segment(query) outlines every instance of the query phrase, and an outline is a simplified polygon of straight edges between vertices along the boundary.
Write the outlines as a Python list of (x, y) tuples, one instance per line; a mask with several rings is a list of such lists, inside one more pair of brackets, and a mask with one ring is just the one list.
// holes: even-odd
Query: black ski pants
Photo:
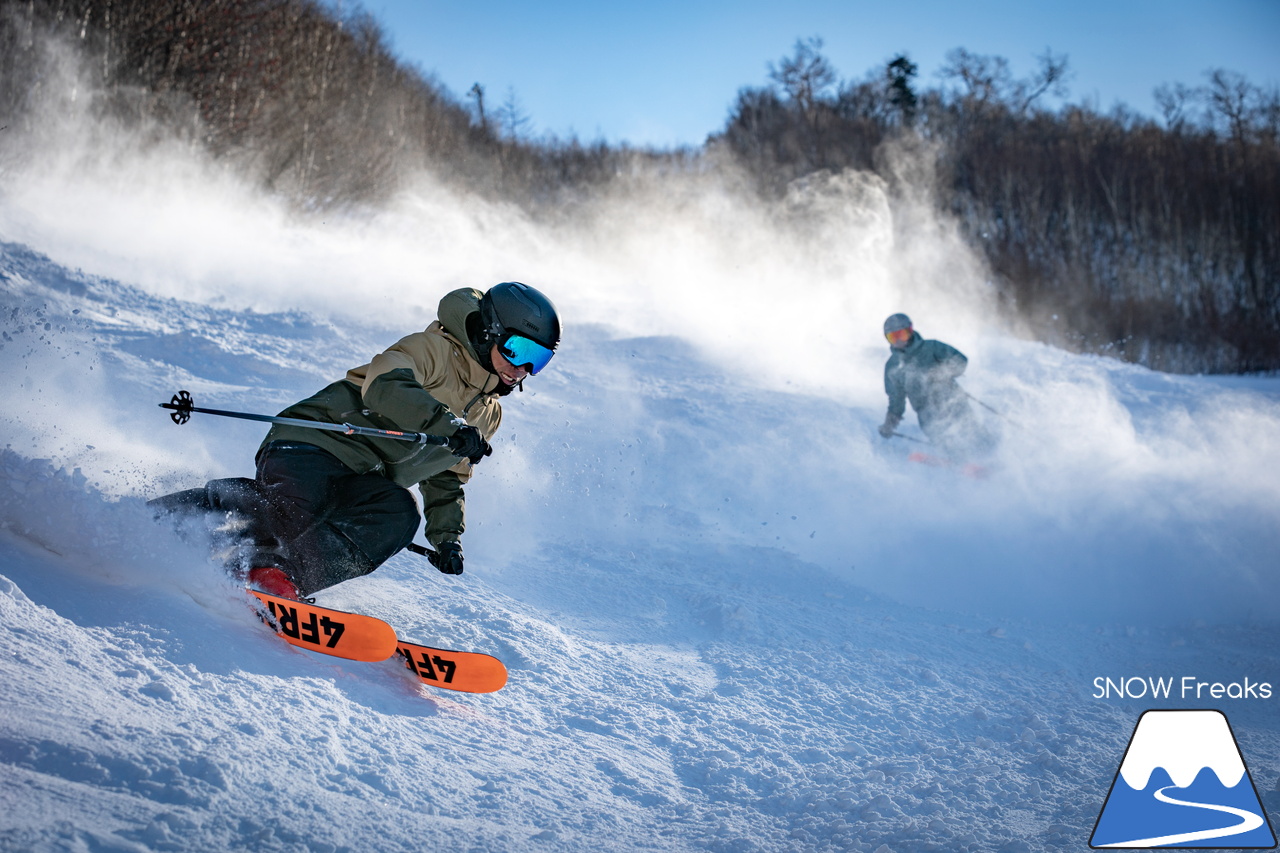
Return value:
[(286, 573), (304, 596), (370, 572), (411, 543), (420, 521), (417, 504), (408, 490), (377, 474), (357, 474), (330, 453), (314, 445), (292, 442), (272, 442), (258, 452), (256, 477), (213, 480), (204, 487), (171, 494), (151, 501), (152, 505), (170, 512), (226, 512), (245, 527), (236, 535), (241, 547), (241, 569), (276, 565)]

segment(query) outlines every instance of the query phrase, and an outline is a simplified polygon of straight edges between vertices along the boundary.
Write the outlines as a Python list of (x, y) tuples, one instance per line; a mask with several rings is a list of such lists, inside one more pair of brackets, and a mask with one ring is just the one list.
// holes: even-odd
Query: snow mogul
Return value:
[(447, 437), (447, 444), (433, 445), (277, 424), (272, 426), (256, 454), (256, 478), (213, 479), (203, 487), (159, 497), (150, 503), (165, 514), (225, 513), (239, 525), (232, 562), (254, 588), (276, 596), (299, 598), (371, 572), (411, 543), (423, 519), (408, 487), (417, 484), (421, 493), (426, 538), (435, 549), (426, 553), (437, 570), (450, 575), (463, 573), (464, 489), (476, 465), (493, 451), (489, 443), (501, 423), (501, 399), (547, 366), (561, 338), (560, 320), (552, 303), (539, 291), (521, 282), (504, 282), (484, 293), (468, 287), (447, 293), (439, 303), (438, 318), (423, 331), (414, 332), (312, 396), (287, 408), (280, 416)]
[(926, 339), (914, 330), (911, 319), (904, 313), (895, 313), (886, 319), (883, 329), (892, 351), (884, 370), (884, 384), (888, 399), (888, 411), (878, 431), (885, 439), (894, 436), (903, 418), (908, 400), (916, 413), (921, 431), (952, 461), (970, 461), (988, 455), (994, 448), (995, 438), (978, 420), (970, 404), (970, 397), (955, 381), (965, 370), (969, 359), (958, 350), (942, 341)]

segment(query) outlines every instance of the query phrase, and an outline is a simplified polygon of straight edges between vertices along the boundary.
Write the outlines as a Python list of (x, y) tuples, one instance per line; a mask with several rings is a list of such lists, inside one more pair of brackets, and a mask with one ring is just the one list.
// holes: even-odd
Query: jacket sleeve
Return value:
[(895, 425), (901, 421), (905, 413), (906, 399), (906, 391), (901, 370), (895, 358), (891, 358), (886, 362), (884, 375), (885, 389), (889, 399), (887, 416), (886, 421)]
[(934, 359), (937, 365), (934, 369), (944, 380), (957, 378), (963, 374), (967, 367), (967, 357), (950, 345), (938, 342), (934, 354)]
[(447, 406), (435, 398), (418, 383), (409, 370), (401, 368), (380, 374), (366, 383), (362, 395), (362, 400), (368, 408), (391, 421), (402, 430), (448, 436), (454, 433), (459, 425)]
[(402, 340), (373, 359), (361, 384), (362, 400), (368, 408), (387, 418), (403, 430), (451, 436), (458, 426), (447, 406), (427, 391), (423, 386), (437, 384), (445, 367), (426, 344), (424, 333), (417, 333)]
[(446, 470), (420, 483), (419, 488), (423, 497), (423, 513), (425, 520), (425, 536), (434, 547), (444, 542), (458, 542), (465, 529), (465, 502), (462, 478), (452, 470)]

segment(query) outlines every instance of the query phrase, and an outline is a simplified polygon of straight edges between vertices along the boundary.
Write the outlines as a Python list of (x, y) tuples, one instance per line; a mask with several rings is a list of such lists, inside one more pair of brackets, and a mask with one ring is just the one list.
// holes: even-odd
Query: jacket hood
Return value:
[(441, 299), (438, 309), (438, 319), (449, 334), (466, 347), (470, 356), (478, 362), (482, 362), (468, 336), (466, 320), (469, 314), (477, 313), (483, 293), (473, 288), (462, 288), (450, 292)]

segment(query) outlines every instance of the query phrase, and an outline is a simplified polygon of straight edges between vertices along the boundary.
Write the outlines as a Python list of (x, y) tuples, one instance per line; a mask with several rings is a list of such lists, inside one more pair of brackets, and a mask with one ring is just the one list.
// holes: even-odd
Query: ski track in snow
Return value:
[[(199, 416), (178, 428), (155, 406), (183, 387), (203, 406), (270, 412), (318, 388), (406, 332), (154, 298), (125, 284), (65, 269), (23, 246), (0, 244), (5, 449), (0, 454), (0, 850), (866, 851), (870, 852), (1083, 850), (1142, 703), (1092, 699), (1093, 677), (1158, 674), (1280, 682), (1274, 610), (1277, 485), (1248, 466), (1276, 463), (1277, 382), (1169, 377), (1016, 342), (990, 347), (987, 374), (1006, 373), (1004, 405), (1038, 428), (1040, 445), (1010, 431), (1011, 454), (987, 482), (904, 463), (905, 450), (870, 437), (881, 412), (740, 384), (676, 339), (626, 338), (602, 327), (576, 327), (554, 366), (508, 402), (503, 430), (469, 490), (468, 572), (450, 579), (404, 553), (371, 576), (320, 593), (319, 603), (385, 618), (408, 640), (497, 654), (512, 672), (503, 692), (476, 697), (424, 688), (396, 663), (357, 664), (296, 651), (273, 638), (210, 558), (198, 531), (175, 532), (149, 518), (144, 499), (216, 476), (248, 475), (262, 427)], [(1261, 791), (1273, 791), (1280, 754), (1275, 700), (1226, 707)], [(1062, 446), (1079, 409), (1044, 410), (1044, 386), (1113, 412), (1110, 453)], [(1253, 460), (1236, 458), (1232, 425), (1247, 416), (1258, 431)]]

